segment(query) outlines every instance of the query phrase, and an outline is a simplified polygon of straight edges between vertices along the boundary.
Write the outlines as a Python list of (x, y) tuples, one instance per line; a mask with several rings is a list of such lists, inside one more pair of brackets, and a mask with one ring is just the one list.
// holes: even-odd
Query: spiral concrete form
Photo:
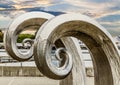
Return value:
[[(53, 79), (59, 80), (63, 79), (65, 79), (60, 82), (60, 85), (86, 85), (85, 68), (82, 57), (82, 53), (79, 45), (78, 40), (80, 40), (84, 42), (88, 48), (92, 57), (93, 65), (94, 67), (95, 85), (120, 85), (120, 55), (118, 51), (118, 49), (110, 34), (104, 28), (91, 18), (84, 15), (78, 14), (63, 14), (55, 17), (52, 15), (47, 13), (39, 12), (31, 12), (22, 15), (14, 20), (9, 27), (6, 32), (4, 40), (6, 50), (11, 57), (19, 61), (25, 61), (29, 60), (32, 56), (34, 56), (35, 62), (40, 72), (44, 74), (46, 76)], [(20, 53), (16, 45), (16, 41), (18, 36), (22, 31), (28, 29), (26, 28), (30, 26), (38, 26), (39, 29), (37, 33), (34, 41), (27, 39), (23, 42), (29, 41), (33, 43), (29, 51), (25, 54)], [(56, 49), (55, 56), (56, 60), (59, 61), (59, 65), (57, 66), (52, 63), (52, 57), (51, 53), (53, 45)]]
[[(49, 48), (52, 46), (50, 45), (54, 43), (59, 39), (69, 37), (74, 37), (81, 40), (86, 44), (89, 49), (89, 50), (91, 53), (93, 62), (95, 79), (95, 85), (120, 85), (120, 62), (120, 54), (118, 53), (118, 49), (113, 40), (111, 35), (100, 25), (97, 22), (90, 18), (86, 16), (79, 14), (63, 14), (52, 19), (43, 24), (39, 30), (39, 36), (40, 37), (36, 38), (36, 43), (34, 49), (35, 49), (34, 54), (35, 52), (35, 58), (39, 60), (40, 66), (40, 67), (43, 71), (47, 70), (48, 71), (47, 73), (43, 72), (46, 76), (51, 77), (51, 75), (56, 77), (57, 80), (58, 76), (56, 76), (57, 72), (54, 72), (54, 68), (51, 67), (53, 66), (48, 63), (50, 63), (48, 58), (50, 58), (49, 53)], [(68, 40), (66, 39), (62, 41), (66, 49), (70, 51), (71, 55), (73, 54), (73, 49), (71, 52), (69, 49), (72, 44), (65, 44), (64, 41), (67, 42)], [(60, 77), (62, 76), (60, 75), (59, 75)], [(73, 58), (75, 57), (74, 55)], [(48, 28), (50, 29), (47, 29)], [(74, 49), (74, 46), (73, 47)], [(39, 66), (38, 67), (39, 69)]]
[(27, 13), (26, 13), (22, 15), (21, 15), (13, 20), (6, 32), (5, 35), (4, 40), (5, 48), (9, 55), (13, 58), (19, 61), (25, 61), (30, 59), (33, 55), (33, 46), (31, 46), (30, 50), (26, 53), (24, 53), (24, 54), (19, 51), (18, 50), (17, 46), (16, 45), (18, 35), (23, 31), (28, 30), (28, 27), (34, 26), (38, 26), (36, 27), (38, 28), (47, 20), (55, 16), (52, 15), (47, 13), (41, 12), (29, 12)]

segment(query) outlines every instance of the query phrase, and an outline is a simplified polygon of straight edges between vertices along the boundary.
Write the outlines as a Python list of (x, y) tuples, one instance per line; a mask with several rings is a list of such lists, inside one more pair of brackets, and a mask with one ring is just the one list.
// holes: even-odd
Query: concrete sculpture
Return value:
[(19, 51), (18, 50), (18, 49), (16, 45), (17, 42), (16, 41), (19, 34), (23, 31), (24, 31), (28, 29), (28, 27), (33, 26), (37, 26), (38, 29), (46, 20), (47, 20), (55, 16), (52, 15), (47, 13), (39, 12), (29, 12), (31, 13), (26, 13), (20, 16), (13, 20), (13, 21), (10, 25), (5, 34), (4, 41), (6, 50), (11, 57), (19, 61), (25, 61), (30, 59), (33, 55), (33, 46), (31, 46), (31, 49), (26, 53), (24, 53), (24, 54)]
[[(88, 47), (92, 57), (94, 69), (95, 81), (95, 85), (120, 85), (120, 54), (118, 53), (118, 49), (115, 44), (110, 34), (101, 26), (95, 21), (88, 17), (80, 14), (64, 14), (57, 16), (53, 18), (53, 16), (48, 14), (46, 15), (45, 13), (44, 17), (39, 14), (38, 13), (37, 17), (44, 19), (42, 23), (41, 22), (40, 20), (36, 20), (36, 15), (32, 21), (31, 17), (34, 16), (31, 14), (28, 18), (24, 17), (19, 19), (14, 20), (17, 22), (17, 25), (13, 22), (10, 26), (5, 36), (5, 43), (6, 49), (11, 56), (19, 61), (24, 61), (30, 59), (32, 55), (34, 55), (35, 61), (38, 68), (44, 75), (50, 78), (57, 79), (65, 79), (60, 82), (60, 85), (85, 85), (85, 79), (86, 81), (85, 75), (84, 66), (80, 49), (76, 39), (70, 38), (73, 37), (83, 41), (87, 46)], [(18, 39), (17, 38), (16, 36), (29, 25), (39, 25), (39, 29), (36, 35), (36, 37), (34, 41), (34, 45), (31, 48), (33, 51), (30, 50), (31, 53), (25, 54), (27, 55), (20, 54), (17, 50), (14, 40)], [(56, 48), (55, 56), (57, 61), (59, 61), (59, 65), (57, 66), (52, 63), (52, 58), (51, 53), (53, 44)], [(40, 28), (41, 23), (42, 25)], [(7, 43), (10, 42), (10, 44)], [(51, 17), (46, 17), (49, 16)], [(46, 20), (49, 19), (48, 21)], [(77, 74), (78, 76), (75, 75)]]

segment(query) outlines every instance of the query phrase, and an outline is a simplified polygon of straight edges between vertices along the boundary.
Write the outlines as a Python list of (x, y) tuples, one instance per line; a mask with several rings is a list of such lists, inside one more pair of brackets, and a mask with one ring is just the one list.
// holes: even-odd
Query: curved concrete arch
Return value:
[[(18, 51), (16, 44), (16, 40), (18, 35), (23, 31), (28, 29), (28, 27), (35, 26), (37, 26), (37, 28), (41, 28), (40, 27), (43, 23), (49, 19), (54, 17), (53, 15), (41, 12), (31, 12), (24, 14), (20, 16), (14, 20), (13, 21), (7, 30), (5, 35), (4, 40), (6, 50), (11, 57), (19, 61), (25, 61), (29, 60), (32, 57), (33, 51), (32, 52), (33, 48), (32, 46), (31, 48), (27, 54), (23, 54)], [(71, 81), (72, 83), (69, 82), (69, 85), (70, 85), (70, 84), (75, 83), (73, 84), (78, 83), (82, 85), (85, 85), (85, 68), (84, 66), (81, 58), (82, 58), (80, 53), (78, 52), (73, 53), (74, 56), (79, 56), (81, 57), (77, 57), (73, 59), (74, 62), (72, 63), (79, 63), (79, 65), (75, 64), (74, 65), (74, 69), (73, 67), (74, 71), (73, 69), (74, 72), (72, 72), (72, 77), (74, 80), (75, 81)], [(77, 48), (79, 48), (78, 46), (79, 44), (74, 42), (77, 40), (69, 38), (68, 37), (68, 41), (72, 41), (71, 43), (73, 44), (76, 49), (77, 47), (76, 51), (78, 51), (78, 49), (81, 53), (80, 49)], [(64, 42), (64, 39), (62, 39), (60, 40), (59, 40), (54, 44), (59, 47), (60, 45), (58, 43), (62, 42), (61, 41), (61, 40), (65, 43), (64, 44), (66, 43), (66, 45), (70, 42)], [(33, 43), (33, 40), (25, 39), (25, 41), (23, 39), (23, 45), (24, 43), (25, 42), (26, 42), (26, 40), (30, 42), (31, 43)], [(39, 37), (39, 29), (38, 32), (36, 36), (37, 37)], [(80, 75), (80, 77), (76, 77), (76, 75), (80, 74), (78, 75)], [(64, 48), (63, 42), (61, 45), (63, 46)], [(76, 62), (76, 60), (79, 60), (79, 62)], [(78, 65), (81, 68), (77, 68)], [(78, 70), (79, 72), (78, 74), (77, 72)], [(38, 61), (37, 59), (36, 62)], [(38, 63), (39, 65), (39, 62)]]
[(30, 50), (26, 53), (21, 53), (18, 49), (16, 45), (16, 41), (19, 34), (23, 31), (28, 29), (28, 27), (35, 26), (37, 26), (37, 28), (41, 28), (40, 27), (43, 23), (49, 19), (55, 17), (52, 15), (47, 13), (41, 12), (29, 12), (27, 13), (26, 13), (14, 19), (13, 21), (10, 25), (5, 34), (4, 40), (5, 48), (8, 54), (13, 58), (19, 61), (26, 61), (30, 59), (33, 55), (33, 46), (31, 46)]
[[(73, 67), (70, 74), (65, 78), (66, 79), (61, 80), (59, 85), (86, 85), (86, 78), (85, 67), (83, 57), (85, 56), (82, 55), (82, 51), (79, 45), (78, 39), (72, 38), (73, 37), (69, 38), (62, 38), (62, 41), (64, 45), (68, 47), (67, 50), (68, 50), (73, 53), (71, 54), (73, 57)], [(75, 43), (72, 43), (73, 42)]]
[[(43, 71), (48, 70), (47, 72), (51, 73), (52, 75), (52, 72), (49, 67), (48, 64), (47, 60), (48, 56), (46, 57), (49, 51), (47, 50), (50, 48), (50, 44), (55, 42), (57, 40), (64, 37), (75, 37), (81, 40), (86, 44), (90, 51), (91, 52), (95, 74), (95, 85), (119, 85), (120, 83), (120, 54), (118, 53), (118, 49), (115, 44), (110, 34), (101, 26), (95, 21), (88, 17), (80, 14), (65, 14), (58, 16), (46, 22), (39, 30), (39, 36), (36, 40), (36, 42), (34, 50), (36, 52), (35, 54), (35, 58), (39, 60), (37, 61), (40, 62), (39, 58), (43, 60), (39, 67), (43, 67), (42, 69)], [(70, 43), (68, 47), (68, 45), (64, 43), (66, 49), (70, 47)], [(51, 77), (48, 73), (44, 73), (46, 76)], [(64, 40), (67, 41), (67, 39)], [(38, 56), (41, 55), (43, 56)], [(70, 42), (69, 40), (68, 42)], [(53, 74), (55, 74), (54, 72)], [(50, 29), (47, 29), (48, 28)]]

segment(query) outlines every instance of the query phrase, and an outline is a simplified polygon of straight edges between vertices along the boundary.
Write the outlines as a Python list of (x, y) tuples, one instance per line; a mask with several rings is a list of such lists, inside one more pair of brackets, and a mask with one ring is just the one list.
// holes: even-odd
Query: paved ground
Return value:
[(0, 85), (58, 85), (59, 82), (54, 80), (51, 80), (47, 78), (41, 77), (0, 77)]
[(87, 77), (87, 85), (94, 85), (94, 77)]
[[(0, 77), (0, 85), (59, 85), (59, 81), (52, 80), (45, 77)], [(93, 82), (93, 78), (88, 78), (88, 80), (87, 85), (94, 85)]]

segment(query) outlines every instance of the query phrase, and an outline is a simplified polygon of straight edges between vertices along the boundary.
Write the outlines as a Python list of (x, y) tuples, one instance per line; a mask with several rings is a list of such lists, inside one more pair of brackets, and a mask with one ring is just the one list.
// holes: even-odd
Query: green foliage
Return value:
[[(34, 35), (30, 34), (20, 34), (18, 37), (17, 42), (21, 43), (25, 38), (27, 38), (34, 39), (36, 37)], [(3, 42), (3, 38), (4, 34), (0, 29), (0, 42)]]
[(20, 34), (18, 37), (17, 42), (20, 43), (26, 38), (34, 39), (36, 37), (34, 35), (30, 34)]
[(3, 42), (3, 35), (4, 35), (2, 31), (0, 29), (0, 42)]

